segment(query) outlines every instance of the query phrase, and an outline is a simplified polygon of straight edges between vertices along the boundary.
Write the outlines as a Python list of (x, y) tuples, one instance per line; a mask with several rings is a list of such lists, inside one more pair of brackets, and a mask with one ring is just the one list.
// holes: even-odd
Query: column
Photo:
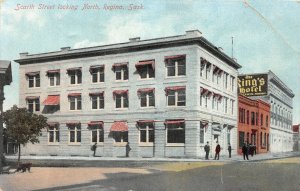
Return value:
[(185, 124), (185, 154), (187, 158), (196, 158), (197, 156), (197, 154), (200, 148), (199, 146), (200, 142), (200, 121), (186, 121)]
[(161, 157), (161, 158), (165, 157), (165, 153), (166, 137), (166, 131), (165, 127), (164, 122), (156, 122), (155, 125), (155, 133), (154, 150), (154, 157)]

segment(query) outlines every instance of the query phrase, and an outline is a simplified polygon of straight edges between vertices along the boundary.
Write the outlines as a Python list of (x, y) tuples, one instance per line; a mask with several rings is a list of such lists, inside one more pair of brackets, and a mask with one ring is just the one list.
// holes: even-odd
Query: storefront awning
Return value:
[(97, 96), (105, 94), (104, 93), (104, 91), (101, 91), (97, 92), (93, 92), (89, 93), (89, 96)]
[(167, 120), (169, 121), (165, 121), (166, 126), (167, 125), (172, 124), (180, 124), (185, 122), (185, 120)]
[(101, 126), (102, 127), (104, 123), (102, 122), (104, 121), (90, 121), (89, 123), (88, 121), (88, 126)]
[(115, 63), (111, 66), (114, 68), (114, 67), (118, 67), (128, 65), (128, 62), (125, 62), (121, 63)]
[(28, 96), (27, 95), (26, 100), (34, 100), (39, 99), (39, 96)]
[(70, 93), (69, 92), (68, 97), (74, 97), (81, 96), (81, 93)]
[(175, 55), (169, 56), (165, 56), (165, 60), (172, 59), (176, 59), (185, 58), (186, 57), (185, 53), (184, 55)]
[(138, 67), (140, 66), (151, 65), (154, 70), (155, 64), (155, 60), (146, 60), (144, 61), (139, 61), (138, 64), (137, 62), (135, 66)]
[(114, 90), (113, 93), (115, 95), (124, 94), (128, 94), (128, 90)]
[(38, 71), (36, 72), (28, 72), (27, 71), (26, 76), (35, 76), (40, 74), (40, 72)]
[(45, 73), (50, 74), (60, 73), (60, 69), (56, 69), (54, 70), (49, 70)]
[(116, 132), (124, 132), (128, 131), (128, 127), (127, 122), (121, 121), (117, 121), (119, 122), (114, 122), (111, 127), (110, 131), (114, 132), (118, 131)]
[(60, 96), (58, 95), (47, 95), (49, 96), (45, 99), (47, 100), (44, 100), (43, 104), (46, 105), (51, 106), (55, 105), (59, 105), (60, 103)]
[(147, 93), (152, 92), (156, 89), (154, 88), (140, 88), (142, 89), (138, 89), (137, 92), (140, 93)]

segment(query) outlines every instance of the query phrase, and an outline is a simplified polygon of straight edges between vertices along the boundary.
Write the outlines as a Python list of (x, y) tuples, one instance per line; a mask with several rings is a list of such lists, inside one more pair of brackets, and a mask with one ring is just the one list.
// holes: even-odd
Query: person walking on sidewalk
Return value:
[(230, 143), (228, 143), (228, 146), (229, 158), (231, 158), (231, 153), (232, 149)]
[(221, 149), (219, 143), (218, 145), (218, 141), (217, 143), (216, 141), (217, 145), (215, 149), (215, 160), (219, 160), (219, 156), (220, 152)]
[(129, 142), (127, 142), (126, 147), (126, 157), (129, 157), (129, 153), (131, 149), (131, 148), (129, 144)]
[(248, 161), (249, 160), (248, 155), (248, 150), (249, 150), (246, 145), (244, 142), (242, 149), (243, 157), (245, 161), (245, 157)]
[(209, 157), (210, 148), (209, 143), (208, 141), (207, 143), (204, 147), (205, 153), (206, 153), (205, 158), (207, 160), (209, 160), (208, 156)]
[(95, 157), (97, 147), (97, 143), (95, 143), (95, 144), (91, 146), (91, 150), (93, 151), (93, 156)]

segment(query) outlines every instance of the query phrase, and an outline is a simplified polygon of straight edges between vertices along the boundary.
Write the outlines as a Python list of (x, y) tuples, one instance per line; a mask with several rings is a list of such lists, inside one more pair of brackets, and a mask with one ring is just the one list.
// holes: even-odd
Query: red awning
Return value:
[(105, 94), (104, 93), (104, 91), (101, 91), (97, 92), (93, 92), (89, 93), (89, 96), (97, 96)]
[(67, 69), (68, 72), (75, 71), (81, 71), (81, 67), (74, 67), (76, 68), (71, 68)]
[(60, 69), (57, 69), (53, 70), (49, 70), (46, 72), (47, 74), (60, 73)]
[(80, 123), (80, 121), (70, 121), (66, 122), (66, 125), (79, 125)]
[(59, 105), (60, 103), (60, 96), (58, 95), (47, 95), (49, 96), (45, 99), (47, 100), (44, 100), (43, 104), (46, 105), (50, 106), (53, 105)]
[(74, 97), (81, 96), (81, 93), (70, 93), (69, 92), (68, 97)]
[(119, 122), (114, 122), (112, 126), (111, 127), (110, 131), (116, 132), (116, 131), (120, 132), (124, 132), (128, 131), (128, 127), (127, 122), (121, 121), (117, 121)]
[(89, 123), (88, 121), (88, 126), (95, 126), (96, 125), (103, 126), (104, 122), (103, 124), (103, 121), (90, 121)]
[(39, 99), (39, 96), (28, 96), (27, 95), (26, 100), (34, 100)]
[(40, 72), (38, 71), (36, 72), (29, 72), (25, 74), (28, 76), (35, 76), (40, 74)]
[(137, 121), (137, 123), (152, 123), (156, 121), (153, 120), (141, 120)]
[(208, 92), (208, 89), (202, 88), (201, 86), (200, 91), (201, 95), (202, 95)]
[(140, 88), (142, 89), (138, 89), (137, 92), (140, 93), (142, 92), (143, 93), (153, 92), (155, 89), (156, 88)]
[(172, 91), (183, 90), (187, 88), (184, 86), (174, 86), (172, 87), (167, 87), (166, 86), (165, 91)]
[(174, 59), (185, 58), (186, 55), (174, 55), (172, 56), (165, 56), (165, 60), (170, 59)]
[(153, 69), (155, 65), (155, 60), (146, 60), (144, 61), (139, 61), (138, 64), (137, 62), (135, 66), (137, 67), (147, 65), (152, 65)]
[(115, 95), (123, 94), (127, 94), (128, 92), (128, 90), (114, 90), (113, 93)]
[(115, 63), (111, 66), (113, 67), (116, 67), (128, 65), (128, 62), (124, 62), (122, 63)]
[(169, 121), (165, 121), (165, 123), (166, 125), (171, 124), (180, 124), (186, 122), (183, 120), (167, 120)]
[(60, 124), (57, 122), (47, 122), (48, 126), (56, 126)]

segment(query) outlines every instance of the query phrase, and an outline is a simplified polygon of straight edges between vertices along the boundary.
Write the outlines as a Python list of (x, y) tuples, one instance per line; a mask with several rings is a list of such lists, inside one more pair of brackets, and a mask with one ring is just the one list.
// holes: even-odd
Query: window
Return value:
[(116, 77), (117, 82), (118, 81), (121, 81), (128, 80), (128, 67), (127, 63), (123, 63), (125, 64), (117, 64), (113, 65)]
[(92, 102), (92, 109), (95, 110), (100, 109), (104, 109), (104, 93), (102, 92), (98, 93), (91, 93), (89, 94)]
[(184, 106), (186, 105), (186, 101), (185, 88), (184, 86), (180, 87), (179, 86), (177, 87), (170, 87), (165, 89), (165, 90), (167, 94), (167, 105), (170, 106)]
[(113, 138), (115, 142), (128, 142), (128, 131), (124, 132), (113, 132)]
[(267, 114), (266, 119), (266, 128), (268, 128), (269, 122), (269, 118)]
[(257, 111), (256, 114), (256, 119), (255, 117), (256, 121), (256, 126), (258, 126), (258, 122), (259, 116)]
[(261, 121), (261, 126), (263, 126), (263, 114), (261, 114), (261, 118), (260, 123)]
[(166, 121), (167, 133), (167, 143), (185, 143), (185, 124), (183, 120), (176, 120), (174, 121)]
[(247, 109), (247, 124), (249, 124), (249, 111)]
[(36, 112), (40, 111), (40, 102), (39, 97), (28, 97), (26, 98), (27, 102), (27, 108), (29, 112)]
[(51, 143), (59, 143), (60, 141), (59, 128), (59, 126), (60, 125), (56, 124), (51, 125), (53, 124), (49, 125), (48, 130), (48, 142)]
[(69, 143), (80, 143), (81, 141), (81, 128), (80, 124), (67, 124), (69, 131)]
[(230, 104), (231, 108), (231, 115), (234, 115), (234, 100), (230, 99), (231, 106)]
[(88, 122), (88, 126), (91, 132), (91, 142), (94, 143), (103, 143), (104, 141), (104, 137), (103, 122), (97, 121), (93, 121), (89, 123)]
[(149, 60), (145, 61), (141, 61), (136, 64), (136, 67), (141, 79), (143, 79), (154, 78), (155, 76), (155, 72), (154, 67), (155, 61), (153, 60)]
[(92, 66), (90, 67), (90, 71), (92, 78), (92, 83), (95, 83), (104, 82), (104, 64), (102, 67), (102, 65), (100, 66)]
[(128, 142), (128, 126), (126, 121), (115, 121), (112, 125), (110, 130), (113, 138), (115, 142)]
[(59, 86), (60, 84), (60, 70), (49, 70), (48, 72), (47, 70), (47, 75), (49, 79), (49, 86)]
[(138, 122), (139, 129), (140, 133), (140, 143), (153, 143), (154, 141), (154, 123), (152, 122)]
[(204, 143), (206, 141), (204, 141), (205, 127), (206, 129), (208, 124), (204, 122), (200, 122), (200, 143)]
[(70, 68), (72, 69), (68, 69), (67, 72), (69, 76), (70, 80), (70, 84), (74, 85), (75, 84), (81, 84), (82, 82), (82, 75), (81, 68)]
[(186, 74), (186, 59), (185, 55), (177, 55), (179, 56), (175, 56), (165, 57), (166, 66), (167, 70), (167, 75), (168, 77), (179, 76), (185, 76)]
[(251, 125), (255, 125), (255, 113), (253, 112), (251, 112)]
[(38, 72), (29, 72), (31, 73), (26, 73), (27, 78), (29, 83), (29, 87), (28, 85), (29, 88), (40, 87), (40, 73)]
[(239, 132), (239, 146), (241, 149), (244, 143), (244, 135), (245, 137), (244, 132)]
[(151, 92), (141, 92), (140, 95), (140, 106), (143, 107), (154, 107), (155, 105), (155, 96), (153, 91), (149, 91)]
[(228, 89), (228, 78), (229, 74), (225, 72), (224, 73), (223, 77), (224, 75), (224, 88), (227, 89)]
[(114, 106), (117, 108), (128, 108), (129, 104), (128, 95), (128, 90), (116, 90), (112, 93), (114, 94), (115, 102), (116, 105)]
[(230, 81), (231, 91), (236, 91), (234, 89), (235, 77), (234, 76), (230, 76)]
[(75, 95), (69, 94), (69, 100), (70, 106), (70, 110), (80, 110), (82, 109), (81, 94), (73, 94)]

